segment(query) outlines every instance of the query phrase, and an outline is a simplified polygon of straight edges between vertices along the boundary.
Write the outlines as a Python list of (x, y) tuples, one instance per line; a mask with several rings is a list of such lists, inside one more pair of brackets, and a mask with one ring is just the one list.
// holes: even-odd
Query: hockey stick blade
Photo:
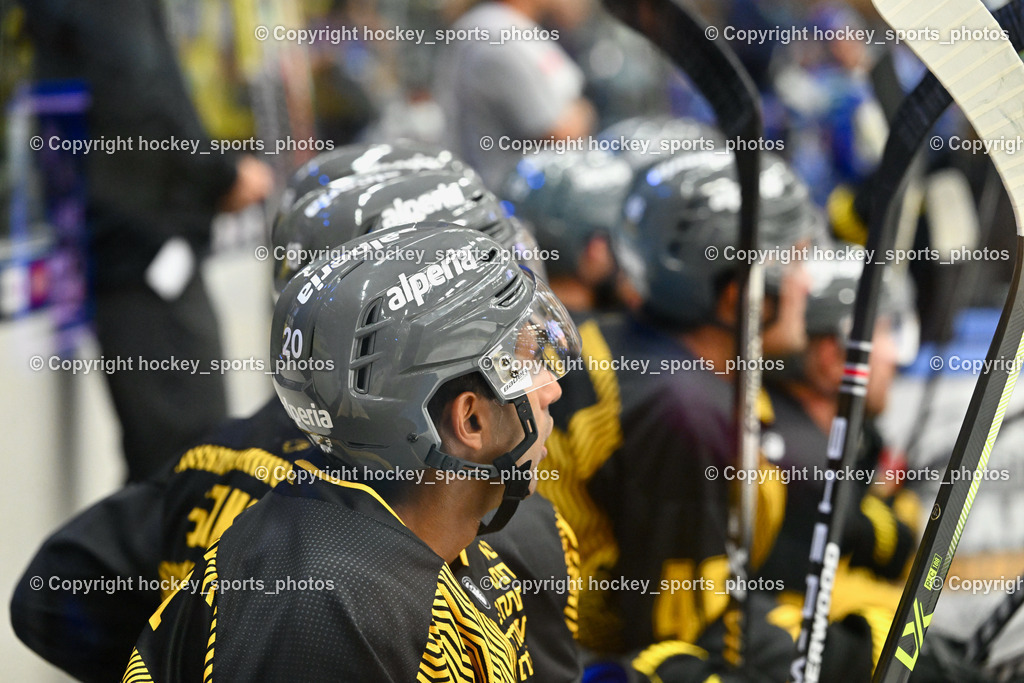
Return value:
[[(735, 140), (735, 159), (741, 196), (739, 249), (754, 250), (758, 247), (757, 235), (760, 169), (759, 151), (762, 128), (759, 96), (751, 79), (736, 56), (726, 44), (712, 39), (706, 23), (675, 0), (605, 0), (605, 5), (612, 15), (650, 40), (688, 75), (715, 111), (719, 127), (729, 139)], [(731, 571), (739, 588), (731, 592), (733, 618), (727, 620), (735, 638), (726, 640), (742, 644), (747, 567), (756, 515), (756, 481), (738, 482), (738, 502), (730, 506), (727, 546)], [(735, 408), (737, 435), (738, 467), (750, 472), (758, 468), (760, 452), (760, 423), (757, 409), (761, 378), (758, 363), (743, 363), (737, 378)], [(746, 362), (761, 358), (761, 325), (764, 291), (764, 277), (760, 264), (741, 263), (737, 271), (739, 294), (737, 317), (737, 352)], [(726, 653), (726, 659), (738, 666), (742, 657), (741, 646)]]
[[(907, 681), (915, 665), (945, 578), (965, 524), (992, 449), (1024, 356), (1024, 297), (1020, 291), (1022, 262), (1021, 211), (1024, 195), (1024, 157), (1014, 158), (1003, 146), (993, 145), (990, 155), (1009, 194), (1018, 226), (1018, 242), (1012, 286), (987, 357), (986, 369), (979, 378), (910, 575), (875, 672), (875, 682)], [(1002, 31), (980, 0), (948, 0), (934, 4), (920, 0), (872, 0), (880, 14), (894, 29), (907, 31), (906, 41), (953, 97), (982, 139), (992, 141), (1024, 134), (1024, 65), (1008, 40), (995, 38)], [(991, 37), (987, 41), (952, 41), (951, 28), (963, 28)]]

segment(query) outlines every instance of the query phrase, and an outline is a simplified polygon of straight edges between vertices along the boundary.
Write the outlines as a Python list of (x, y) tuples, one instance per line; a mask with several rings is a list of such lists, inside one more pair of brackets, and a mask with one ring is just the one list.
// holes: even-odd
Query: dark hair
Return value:
[(495, 394), (483, 376), (477, 370), (449, 380), (440, 386), (427, 404), (428, 414), (437, 428), (446, 408), (458, 395), (468, 391), (490, 399), (496, 399)]

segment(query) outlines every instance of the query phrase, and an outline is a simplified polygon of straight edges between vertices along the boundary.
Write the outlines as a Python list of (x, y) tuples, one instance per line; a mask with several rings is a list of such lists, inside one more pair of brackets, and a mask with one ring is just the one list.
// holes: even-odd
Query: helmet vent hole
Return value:
[(360, 393), (367, 393), (369, 389), (374, 351), (376, 333), (378, 329), (382, 310), (383, 299), (376, 299), (368, 305), (361, 318), (360, 328), (356, 330), (355, 341), (355, 351), (352, 366), (354, 374), (353, 389)]
[(515, 304), (525, 291), (526, 285), (522, 276), (517, 273), (515, 277), (506, 284), (500, 291), (496, 293), (494, 298), (497, 300), (497, 306), (504, 308), (508, 308)]

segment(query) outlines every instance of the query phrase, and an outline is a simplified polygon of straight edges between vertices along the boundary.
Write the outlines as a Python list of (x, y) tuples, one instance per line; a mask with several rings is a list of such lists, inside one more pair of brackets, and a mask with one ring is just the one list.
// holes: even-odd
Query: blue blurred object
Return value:
[(1001, 310), (993, 308), (973, 308), (965, 310), (958, 315), (954, 324), (953, 337), (948, 344), (938, 344), (931, 342), (921, 345), (918, 355), (914, 362), (903, 371), (905, 375), (913, 377), (927, 377), (936, 371), (933, 360), (936, 356), (941, 357), (942, 365), (937, 369), (944, 375), (969, 377), (974, 375), (970, 370), (960, 369), (951, 369), (951, 359), (955, 359), (955, 364), (959, 367), (962, 363), (985, 359), (999, 320)]
[(625, 669), (621, 664), (611, 661), (603, 661), (586, 665), (582, 679), (582, 683), (628, 683), (629, 678)]

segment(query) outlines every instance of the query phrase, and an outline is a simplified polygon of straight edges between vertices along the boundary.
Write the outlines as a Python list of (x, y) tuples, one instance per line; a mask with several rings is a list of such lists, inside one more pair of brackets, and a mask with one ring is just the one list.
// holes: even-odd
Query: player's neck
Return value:
[(396, 512), (410, 530), (447, 562), (452, 563), (460, 552), (474, 541), (482, 518), (496, 506), (495, 492), (499, 503), (501, 487), (489, 487), (487, 482), (473, 481), (455, 481), (449, 483), (439, 482), (429, 485), (417, 486), (415, 492), (405, 500), (394, 506)]
[(816, 424), (823, 433), (828, 434), (837, 411), (837, 401), (835, 395), (827, 395), (815, 388), (803, 383), (793, 383), (787, 386), (789, 392), (797, 401), (811, 420)]

